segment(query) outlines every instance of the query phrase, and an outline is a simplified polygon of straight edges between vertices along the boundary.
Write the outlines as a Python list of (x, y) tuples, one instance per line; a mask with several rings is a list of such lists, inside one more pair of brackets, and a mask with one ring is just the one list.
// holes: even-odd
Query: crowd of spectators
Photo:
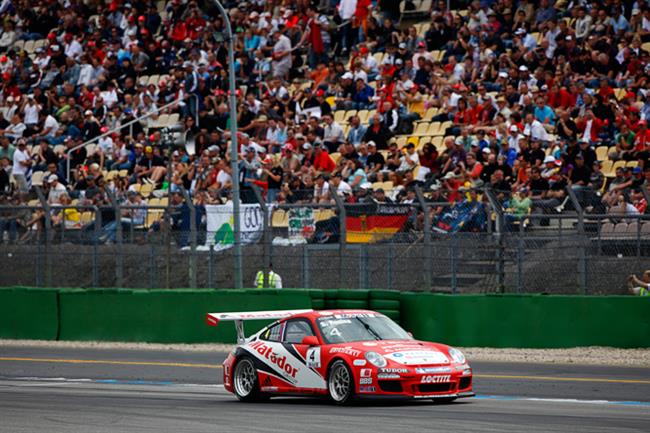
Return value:
[[(254, 202), (253, 186), (258, 186), (269, 203), (333, 203), (333, 193), (348, 202), (413, 203), (415, 186), (421, 186), (429, 199), (454, 204), (485, 200), (470, 191), (491, 186), (514, 214), (523, 215), (536, 208), (561, 212), (567, 204), (567, 187), (572, 188), (591, 212), (621, 207), (627, 213), (646, 211), (643, 190), (650, 181), (649, 82), (650, 2), (643, 0), (566, 1), (498, 0), (452, 1), (452, 11), (445, 1), (435, 1), (425, 19), (401, 20), (399, 2), (394, 0), (255, 0), (248, 2), (224, 1), (234, 30), (239, 164), (242, 201)], [(199, 204), (224, 203), (231, 193), (228, 62), (223, 21), (208, 3), (195, 0), (146, 1), (8, 0), (1, 2), (0, 63), (0, 189), (11, 204), (27, 202), (34, 177), (41, 179), (51, 204), (103, 204), (112, 196), (123, 202), (140, 201), (143, 188), (156, 197), (185, 188)], [(180, 121), (184, 139), (194, 145), (169, 148), (162, 132), (162, 118)], [(422, 134), (421, 122), (434, 134)]]

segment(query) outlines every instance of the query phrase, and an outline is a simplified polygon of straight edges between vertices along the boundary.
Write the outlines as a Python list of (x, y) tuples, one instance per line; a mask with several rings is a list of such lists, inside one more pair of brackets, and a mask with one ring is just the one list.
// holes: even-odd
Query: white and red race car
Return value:
[[(368, 310), (289, 310), (253, 312), (211, 313), (207, 314), (207, 323), (215, 327), (221, 321), (235, 321), (239, 343), (223, 363), (223, 375), (225, 389), (233, 393), (242, 401), (254, 401), (278, 395), (327, 395), (334, 403), (345, 404), (357, 396), (376, 396), (405, 397), (451, 401), (457, 398), (472, 396), (472, 371), (461, 351), (446, 345), (415, 340), (397, 324), (384, 315)], [(248, 338), (244, 337), (243, 320), (279, 319)]]

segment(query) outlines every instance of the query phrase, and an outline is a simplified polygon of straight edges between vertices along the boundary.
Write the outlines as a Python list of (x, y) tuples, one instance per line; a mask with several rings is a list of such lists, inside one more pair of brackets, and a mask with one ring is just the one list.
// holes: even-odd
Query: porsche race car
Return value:
[[(238, 345), (228, 356), (223, 365), (224, 388), (242, 401), (255, 401), (279, 395), (314, 395), (327, 396), (335, 404), (346, 404), (356, 397), (373, 396), (405, 397), (446, 401), (472, 396), (472, 371), (461, 351), (443, 344), (416, 340), (396, 323), (382, 314), (367, 310), (288, 310), (252, 312), (212, 313), (207, 314), (207, 323), (215, 327), (221, 321), (234, 321), (237, 329)], [(250, 337), (244, 338), (244, 320), (278, 319)]]

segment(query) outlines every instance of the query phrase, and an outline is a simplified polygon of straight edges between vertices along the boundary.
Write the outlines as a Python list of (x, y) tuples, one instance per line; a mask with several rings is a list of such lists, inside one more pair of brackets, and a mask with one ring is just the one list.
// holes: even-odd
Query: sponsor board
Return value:
[(421, 383), (429, 384), (432, 383), (445, 383), (450, 382), (452, 376), (448, 375), (429, 375), (427, 376), (422, 376), (420, 384)]
[(416, 373), (419, 374), (443, 373), (447, 373), (452, 371), (453, 370), (449, 367), (420, 367), (416, 368)]
[(348, 346), (349, 347), (334, 347), (330, 349), (329, 353), (331, 354), (340, 353), (338, 354), (343, 354), (355, 357), (357, 357), (361, 355), (361, 351)]

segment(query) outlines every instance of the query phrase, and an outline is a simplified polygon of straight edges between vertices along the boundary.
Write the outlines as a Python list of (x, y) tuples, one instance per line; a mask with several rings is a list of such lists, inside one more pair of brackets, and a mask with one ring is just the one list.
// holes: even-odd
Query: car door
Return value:
[(297, 387), (301, 389), (301, 391), (308, 392), (325, 389), (325, 380), (319, 372), (321, 368), (321, 345), (311, 346), (302, 344), (303, 338), (316, 335), (311, 323), (308, 319), (302, 318), (291, 319), (286, 321), (282, 343), (285, 350), (301, 362), (300, 368), (296, 375), (298, 379)]

